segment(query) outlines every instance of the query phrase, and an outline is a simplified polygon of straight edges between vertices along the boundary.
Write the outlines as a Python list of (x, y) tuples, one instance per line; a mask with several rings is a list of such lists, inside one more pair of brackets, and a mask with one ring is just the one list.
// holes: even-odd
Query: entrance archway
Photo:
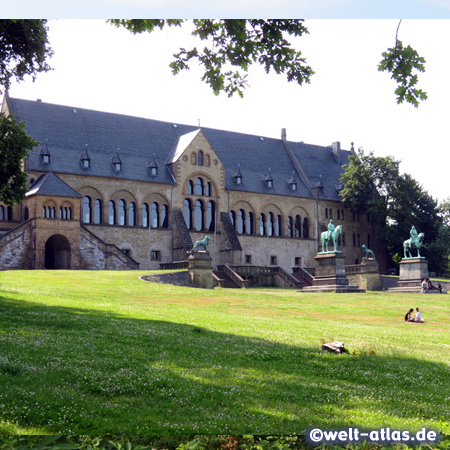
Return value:
[(50, 237), (47, 241), (45, 247), (45, 269), (70, 269), (71, 257), (71, 250), (70, 243), (66, 237), (62, 235), (57, 234)]

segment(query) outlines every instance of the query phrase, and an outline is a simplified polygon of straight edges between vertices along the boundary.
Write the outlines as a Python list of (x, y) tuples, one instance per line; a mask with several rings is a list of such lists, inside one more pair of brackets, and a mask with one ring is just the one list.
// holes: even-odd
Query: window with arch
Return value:
[(260, 214), (260, 235), (262, 236), (266, 235), (266, 218), (264, 214)]
[(325, 218), (328, 218), (328, 208), (325, 208)]
[(215, 231), (215, 204), (213, 201), (209, 201), (207, 207), (206, 222), (206, 226), (208, 231)]
[(142, 225), (145, 229), (146, 228), (149, 226), (149, 206), (147, 203), (143, 203), (142, 212)]
[(97, 224), (101, 224), (102, 222), (102, 202), (100, 199), (96, 199), (94, 203), (94, 223)]
[(184, 204), (184, 217), (186, 224), (187, 228), (191, 231), (193, 227), (192, 216), (192, 204), (191, 200), (187, 199), (185, 199)]
[(188, 183), (188, 193), (189, 195), (193, 195), (194, 193), (194, 184), (192, 180), (189, 180)]
[[(24, 221), (27, 221), (29, 218), (29, 208), (27, 207), (25, 208), (24, 217)], [(3, 220), (3, 215), (1, 211), (2, 208), (4, 208), (0, 206), (0, 220)]]
[(123, 226), (126, 224), (126, 204), (125, 200), (121, 199), (120, 199), (118, 203), (117, 220), (118, 225)]
[(159, 223), (160, 217), (159, 205), (157, 202), (153, 202), (155, 203), (152, 203), (151, 214), (151, 227), (154, 228), (159, 228), (160, 222)]
[(131, 226), (135, 226), (136, 224), (136, 206), (135, 202), (130, 202), (128, 209), (128, 225)]
[(276, 219), (275, 228), (275, 234), (277, 237), (281, 237), (283, 233), (282, 232), (282, 217), (281, 215), (277, 215)]
[(303, 238), (307, 239), (308, 237), (309, 239), (309, 219), (305, 217), (303, 221)]
[(254, 216), (253, 212), (248, 212), (247, 216), (246, 225), (246, 233), (250, 235), (254, 234)]
[(238, 212), (237, 223), (237, 232), (240, 234), (245, 234), (246, 230), (245, 213), (246, 212), (242, 209), (241, 208)]
[(169, 226), (169, 209), (168, 205), (164, 204), (163, 203), (161, 210), (161, 217), (160, 221), (161, 225), (161, 228), (168, 228)]
[(211, 182), (207, 182), (206, 184), (205, 191), (205, 195), (208, 196), (212, 196), (212, 186)]
[(274, 214), (271, 212), (270, 211), (268, 215), (267, 226), (267, 232), (268, 236), (273, 236), (274, 234), (275, 223), (274, 222)]
[(200, 178), (197, 178), (195, 186), (195, 195), (202, 196), (204, 195), (204, 184), (203, 179), (199, 177)]
[(83, 206), (82, 219), (83, 223), (91, 223), (92, 203), (91, 199), (88, 195), (83, 198)]
[(292, 216), (289, 216), (288, 219), (288, 237), (292, 238), (293, 236), (293, 220)]
[(116, 209), (115, 202), (112, 200), (110, 200), (108, 206), (108, 224), (111, 225), (115, 225), (116, 223)]
[(0, 205), (0, 220), (2, 221), (6, 220), (5, 210), (4, 206)]
[(301, 238), (301, 217), (300, 215), (296, 215), (295, 218), (295, 224), (294, 237), (297, 238)]
[(201, 200), (197, 200), (195, 206), (195, 215), (194, 213), (195, 219), (195, 228), (198, 232), (204, 229), (204, 214), (204, 205), (202, 201)]
[(236, 229), (236, 214), (234, 210), (231, 210), (230, 213), (229, 212), (231, 222), (234, 229)]
[(203, 151), (200, 150), (198, 153), (198, 164), (199, 166), (203, 166), (204, 164), (204, 156)]

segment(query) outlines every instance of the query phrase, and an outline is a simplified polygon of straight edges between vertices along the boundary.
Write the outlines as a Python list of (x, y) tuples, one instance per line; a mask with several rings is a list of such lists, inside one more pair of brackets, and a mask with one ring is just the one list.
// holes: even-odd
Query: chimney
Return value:
[(341, 153), (341, 149), (340, 142), (334, 142), (332, 145), (332, 151), (336, 159), (336, 160), (339, 164), (342, 162)]
[(286, 141), (287, 139), (286, 128), (282, 128), (281, 133), (281, 137), (283, 141)]

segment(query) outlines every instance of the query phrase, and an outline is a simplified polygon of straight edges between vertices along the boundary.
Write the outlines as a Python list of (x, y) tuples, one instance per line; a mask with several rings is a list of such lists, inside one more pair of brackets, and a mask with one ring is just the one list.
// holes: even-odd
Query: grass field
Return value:
[[(413, 431), (425, 426), (450, 435), (450, 296), (373, 293), (363, 294), (303, 294), (291, 289), (203, 290), (163, 285), (142, 281), (137, 277), (145, 272), (14, 271), (0, 273), (0, 433), (21, 434), (143, 434), (166, 435), (189, 434), (299, 434), (311, 427), (337, 428), (345, 426), (376, 428), (384, 426)], [(333, 355), (320, 350), (322, 338), (342, 341), (354, 355)], [(408, 308), (420, 306), (426, 324), (405, 323), (403, 317)]]

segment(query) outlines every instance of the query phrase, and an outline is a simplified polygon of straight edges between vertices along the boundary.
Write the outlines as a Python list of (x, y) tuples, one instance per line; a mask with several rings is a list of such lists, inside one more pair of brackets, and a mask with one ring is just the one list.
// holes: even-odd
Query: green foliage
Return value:
[(345, 205), (359, 214), (369, 214), (376, 229), (377, 237), (383, 241), (393, 261), (398, 262), (403, 256), (402, 242), (409, 237), (409, 230), (413, 224), (419, 232), (425, 233), (425, 242), (426, 256), (430, 263), (430, 270), (440, 272), (447, 259), (441, 245), (436, 245), (442, 221), (436, 200), (431, 197), (416, 180), (409, 175), (400, 173), (400, 162), (391, 157), (376, 157), (371, 151), (367, 156), (361, 148), (357, 155), (351, 156), (348, 165), (344, 166), (345, 171), (341, 178), (344, 188), (340, 193)]
[[(230, 97), (236, 94), (242, 97), (245, 89), (248, 85), (246, 73), (252, 64), (259, 63), (268, 74), (272, 69), (278, 74), (285, 74), (288, 81), (293, 81), (300, 85), (310, 82), (310, 78), (315, 72), (308, 66), (300, 51), (295, 50), (287, 40), (286, 35), (296, 37), (308, 33), (307, 28), (302, 24), (303, 20), (225, 19), (221, 20), (203, 19), (192, 20), (194, 28), (192, 35), (209, 44), (202, 49), (195, 47), (189, 49), (181, 48), (179, 52), (174, 55), (175, 59), (170, 65), (173, 75), (177, 74), (184, 70), (188, 70), (194, 59), (205, 69), (201, 79), (211, 87), (215, 95), (224, 92)], [(180, 20), (168, 20), (140, 19), (132, 20), (117, 19), (108, 21), (119, 27), (124, 27), (134, 33), (151, 32), (158, 28), (162, 29), (166, 26), (180, 26), (186, 21)]]
[(0, 200), (6, 204), (10, 205), (23, 199), (27, 189), (26, 183), (27, 179), (27, 175), (22, 169), (23, 160), (31, 149), (39, 143), (26, 134), (24, 121), (19, 123), (11, 116), (7, 116), (1, 112), (0, 117)]
[(47, 20), (31, 19), (2, 19), (0, 22), (0, 86), (3, 86), (5, 90), (8, 90), (11, 78), (15, 77), (19, 81), (23, 80), (25, 75), (31, 75), (34, 82), (37, 73), (52, 70), (45, 60), (53, 55), (53, 51), (49, 46), (47, 35), (48, 28), (46, 27)]
[(391, 78), (395, 80), (398, 86), (395, 91), (397, 98), (397, 103), (399, 104), (405, 101), (418, 108), (419, 102), (427, 99), (427, 94), (421, 89), (417, 88), (418, 78), (416, 71), (421, 72), (425, 72), (425, 59), (419, 56), (417, 52), (410, 46), (404, 47), (401, 41), (397, 40), (395, 46), (382, 53), (383, 58), (378, 66), (378, 70), (382, 72), (386, 71), (391, 73)]

